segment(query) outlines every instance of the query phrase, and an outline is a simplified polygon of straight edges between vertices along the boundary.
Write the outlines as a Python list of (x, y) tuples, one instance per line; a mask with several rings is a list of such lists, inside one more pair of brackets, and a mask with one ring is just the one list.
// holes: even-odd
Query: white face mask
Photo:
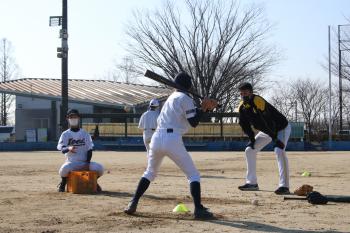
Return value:
[(71, 127), (72, 126), (78, 126), (79, 122), (79, 119), (78, 118), (74, 118), (72, 119), (68, 119), (68, 121)]

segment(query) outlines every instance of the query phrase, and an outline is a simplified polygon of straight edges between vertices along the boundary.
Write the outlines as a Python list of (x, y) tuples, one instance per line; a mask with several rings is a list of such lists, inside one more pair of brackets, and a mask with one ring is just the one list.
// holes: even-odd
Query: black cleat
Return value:
[(102, 189), (100, 185), (98, 183), (97, 186), (96, 191), (98, 192), (102, 192)]
[(243, 185), (238, 187), (238, 189), (240, 189), (242, 191), (258, 191), (259, 189), (258, 184), (249, 184), (247, 183)]
[(64, 182), (60, 182), (57, 187), (58, 187), (58, 192), (65, 192), (65, 190), (66, 184)]
[(290, 194), (289, 188), (285, 187), (279, 187), (276, 191), (275, 189), (275, 194), (280, 195), (286, 195)]
[(129, 202), (128, 206), (124, 209), (124, 213), (131, 215), (135, 213), (137, 208), (137, 205), (138, 203), (134, 201), (130, 201), (132, 202)]
[(209, 208), (207, 208), (202, 205), (200, 208), (195, 208), (194, 215), (195, 219), (210, 219), (214, 217), (213, 213), (212, 213), (207, 209)]

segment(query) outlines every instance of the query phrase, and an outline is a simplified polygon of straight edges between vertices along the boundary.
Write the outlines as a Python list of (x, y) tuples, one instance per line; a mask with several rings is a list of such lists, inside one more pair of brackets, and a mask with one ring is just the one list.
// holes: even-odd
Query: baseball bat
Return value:
[(203, 99), (205, 98), (194, 91), (192, 90), (187, 90), (182, 87), (178, 85), (174, 82), (173, 81), (166, 78), (152, 71), (148, 70), (145, 71), (147, 72), (143, 75), (155, 81), (166, 85), (177, 89), (183, 91), (187, 92), (191, 94), (196, 97), (201, 98), (199, 99)]
[[(350, 196), (333, 195), (325, 195), (325, 197), (326, 197), (328, 201), (333, 202), (350, 203)], [(307, 200), (307, 198), (305, 197), (290, 197), (284, 196), (284, 200)]]
[(284, 196), (284, 199), (282, 200), (307, 200), (307, 198), (305, 197), (290, 197)]

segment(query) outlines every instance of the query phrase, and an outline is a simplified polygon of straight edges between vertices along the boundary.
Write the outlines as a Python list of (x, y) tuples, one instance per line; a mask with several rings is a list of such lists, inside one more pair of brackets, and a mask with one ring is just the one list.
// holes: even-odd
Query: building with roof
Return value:
[[(24, 141), (26, 138), (26, 130), (44, 128), (48, 129), (48, 140), (56, 140), (61, 130), (60, 126), (61, 84), (61, 79), (26, 78), (24, 79), (13, 80), (0, 83), (0, 93), (16, 95), (15, 119), (16, 137), (16, 141)], [(68, 92), (69, 108), (76, 108), (82, 113), (123, 113), (127, 109), (135, 113), (146, 111), (149, 101), (153, 98), (157, 98), (163, 100), (170, 94), (172, 90), (167, 88), (161, 87), (124, 83), (102, 80), (91, 80), (69, 79), (69, 88)], [(85, 119), (91, 122), (105, 122), (118, 121), (118, 119)]]

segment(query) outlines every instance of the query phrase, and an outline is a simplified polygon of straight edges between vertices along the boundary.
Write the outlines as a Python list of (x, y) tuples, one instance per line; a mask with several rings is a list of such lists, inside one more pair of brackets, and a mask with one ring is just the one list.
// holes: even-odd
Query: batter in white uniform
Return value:
[[(65, 187), (67, 182), (67, 178), (69, 173), (74, 170), (85, 170), (96, 171), (99, 177), (103, 175), (104, 167), (100, 164), (95, 162), (91, 162), (93, 146), (94, 146), (90, 135), (83, 129), (82, 130), (79, 126), (80, 115), (77, 109), (70, 109), (67, 113), (67, 119), (69, 123), (70, 128), (62, 133), (58, 142), (57, 149), (61, 151), (65, 155), (66, 159), (65, 163), (62, 165), (59, 171), (59, 175), (61, 176), (62, 180), (58, 187), (58, 192), (65, 192)], [(100, 186), (97, 184), (97, 191), (102, 191)]]
[(149, 146), (152, 136), (155, 131), (157, 127), (157, 119), (159, 115), (159, 110), (158, 112), (159, 105), (159, 101), (156, 99), (152, 99), (150, 102), (149, 106), (149, 110), (142, 114), (142, 115), (140, 119), (138, 128), (143, 129), (143, 139), (148, 155), (149, 150)]
[[(214, 100), (206, 99), (202, 100), (202, 109), (197, 109), (194, 105), (193, 99), (186, 93), (178, 90), (169, 96), (162, 109), (157, 121), (158, 125), (156, 131), (152, 137), (148, 157), (148, 165), (146, 170), (140, 180), (133, 198), (124, 211), (126, 214), (133, 214), (136, 210), (140, 198), (150, 185), (150, 182), (154, 180), (158, 172), (164, 156), (168, 156), (185, 174), (190, 184), (190, 191), (195, 205), (194, 216), (199, 219), (211, 218), (213, 214), (201, 204), (200, 175), (193, 162), (191, 157), (186, 150), (183, 143), (182, 135), (186, 133), (190, 126), (195, 127), (198, 125), (202, 111), (206, 111), (206, 104)], [(175, 77), (175, 83), (187, 90), (191, 89), (192, 84), (190, 76), (182, 72)]]

